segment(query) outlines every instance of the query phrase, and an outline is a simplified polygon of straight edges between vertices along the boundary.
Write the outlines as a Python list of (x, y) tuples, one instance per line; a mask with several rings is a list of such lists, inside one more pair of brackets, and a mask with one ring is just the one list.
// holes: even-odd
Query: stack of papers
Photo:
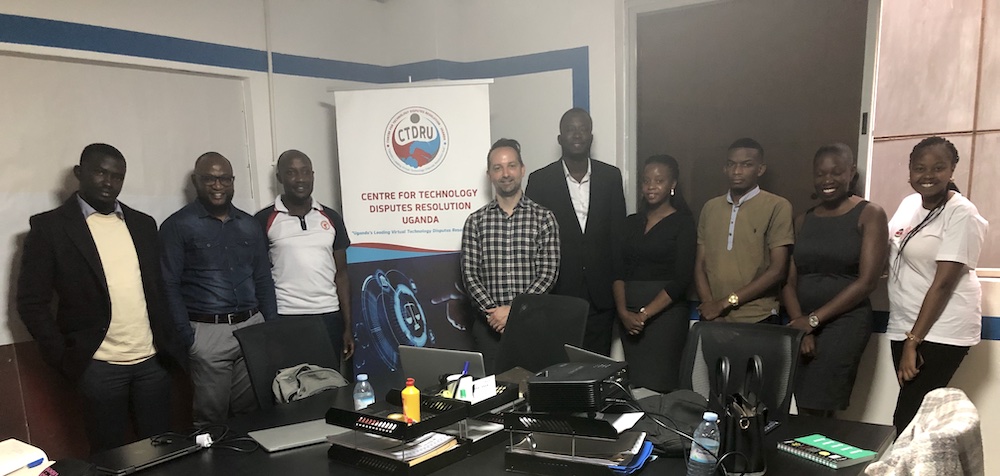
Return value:
[(548, 433), (532, 433), (510, 448), (511, 452), (532, 455), (549, 458), (605, 466), (614, 466), (629, 463), (641, 450), (646, 436), (646, 432), (625, 432), (616, 440), (612, 440)]
[(37, 474), (42, 470), (41, 466), (47, 461), (47, 457), (44, 452), (40, 449), (16, 439), (12, 438), (0, 442), (0, 475), (5, 475), (10, 474), (22, 469), (31, 470), (37, 468), (33, 474)]
[(428, 433), (411, 441), (406, 442), (361, 431), (351, 431), (336, 435), (332, 435), (326, 438), (330, 443), (359, 450), (379, 456), (405, 462), (412, 466), (450, 450), (459, 445), (454, 436), (435, 432)]
[(594, 418), (609, 421), (619, 434), (630, 429), (646, 414), (642, 412), (632, 412), (630, 413), (617, 414), (607, 413), (597, 413)]

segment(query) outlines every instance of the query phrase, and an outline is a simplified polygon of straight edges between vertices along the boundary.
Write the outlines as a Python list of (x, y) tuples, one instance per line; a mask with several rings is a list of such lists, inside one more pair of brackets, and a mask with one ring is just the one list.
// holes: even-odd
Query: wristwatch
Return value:
[(818, 317), (815, 313), (813, 313), (808, 316), (808, 322), (810, 326), (814, 329), (818, 327), (820, 323), (820, 321)]
[(728, 302), (730, 306), (734, 307), (734, 308), (739, 306), (739, 296), (734, 292), (728, 296)]

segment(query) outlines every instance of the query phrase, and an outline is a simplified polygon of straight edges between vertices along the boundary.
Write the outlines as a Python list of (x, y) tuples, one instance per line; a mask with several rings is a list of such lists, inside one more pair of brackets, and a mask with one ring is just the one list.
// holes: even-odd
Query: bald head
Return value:
[(304, 153), (298, 150), (290, 149), (279, 155), (276, 165), (276, 169), (280, 175), (282, 169), (288, 167), (290, 162), (294, 159), (299, 159), (311, 167), (312, 165), (311, 159)]
[(232, 167), (230, 162), (221, 153), (209, 151), (201, 155), (196, 159), (195, 166), (195, 173), (200, 173), (207, 169), (217, 165), (225, 167), (230, 175), (232, 175)]
[(562, 129), (571, 119), (576, 118), (583, 120), (588, 125), (592, 128), (592, 119), (588, 111), (582, 108), (575, 107), (568, 110), (561, 116), (560, 123), (560, 129)]

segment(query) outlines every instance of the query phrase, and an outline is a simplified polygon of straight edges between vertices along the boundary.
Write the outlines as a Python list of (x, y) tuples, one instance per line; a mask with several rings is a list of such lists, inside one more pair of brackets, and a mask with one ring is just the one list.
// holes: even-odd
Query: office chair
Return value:
[(521, 367), (533, 372), (537, 372), (554, 364), (569, 361), (564, 346), (570, 344), (578, 347), (582, 345), (587, 317), (589, 312), (589, 303), (576, 297), (541, 294), (522, 294), (513, 300), (505, 329), (502, 335), (495, 365), (495, 373), (501, 373), (515, 367)]
[(748, 359), (754, 355), (759, 355), (763, 363), (761, 399), (768, 409), (768, 420), (786, 421), (790, 406), (795, 372), (803, 333), (790, 327), (766, 324), (751, 324), (702, 321), (695, 323), (690, 329), (680, 365), (680, 388), (690, 389), (709, 399), (710, 406), (715, 404), (713, 396), (718, 393), (715, 371), (719, 358), (725, 356), (729, 358), (731, 368), (726, 395), (742, 390)]
[(271, 408), (274, 404), (272, 382), (279, 370), (305, 363), (340, 370), (340, 356), (336, 354), (329, 337), (326, 326), (321, 316), (286, 317), (239, 329), (233, 332), (243, 352), (251, 384), (261, 410)]
[(866, 475), (877, 476), (923, 474), (980, 476), (984, 474), (984, 457), (980, 418), (976, 408), (963, 391), (956, 388), (940, 388), (930, 392), (925, 396), (915, 417), (899, 436), (892, 448), (881, 460), (868, 466), (865, 471)]

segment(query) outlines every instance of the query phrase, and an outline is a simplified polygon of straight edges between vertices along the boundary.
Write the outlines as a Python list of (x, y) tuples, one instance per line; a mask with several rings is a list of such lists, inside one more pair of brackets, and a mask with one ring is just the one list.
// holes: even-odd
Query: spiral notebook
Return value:
[(783, 451), (832, 468), (838, 469), (870, 461), (876, 457), (877, 453), (873, 451), (857, 448), (829, 438), (819, 434), (814, 434), (779, 442), (777, 446), (779, 450)]

